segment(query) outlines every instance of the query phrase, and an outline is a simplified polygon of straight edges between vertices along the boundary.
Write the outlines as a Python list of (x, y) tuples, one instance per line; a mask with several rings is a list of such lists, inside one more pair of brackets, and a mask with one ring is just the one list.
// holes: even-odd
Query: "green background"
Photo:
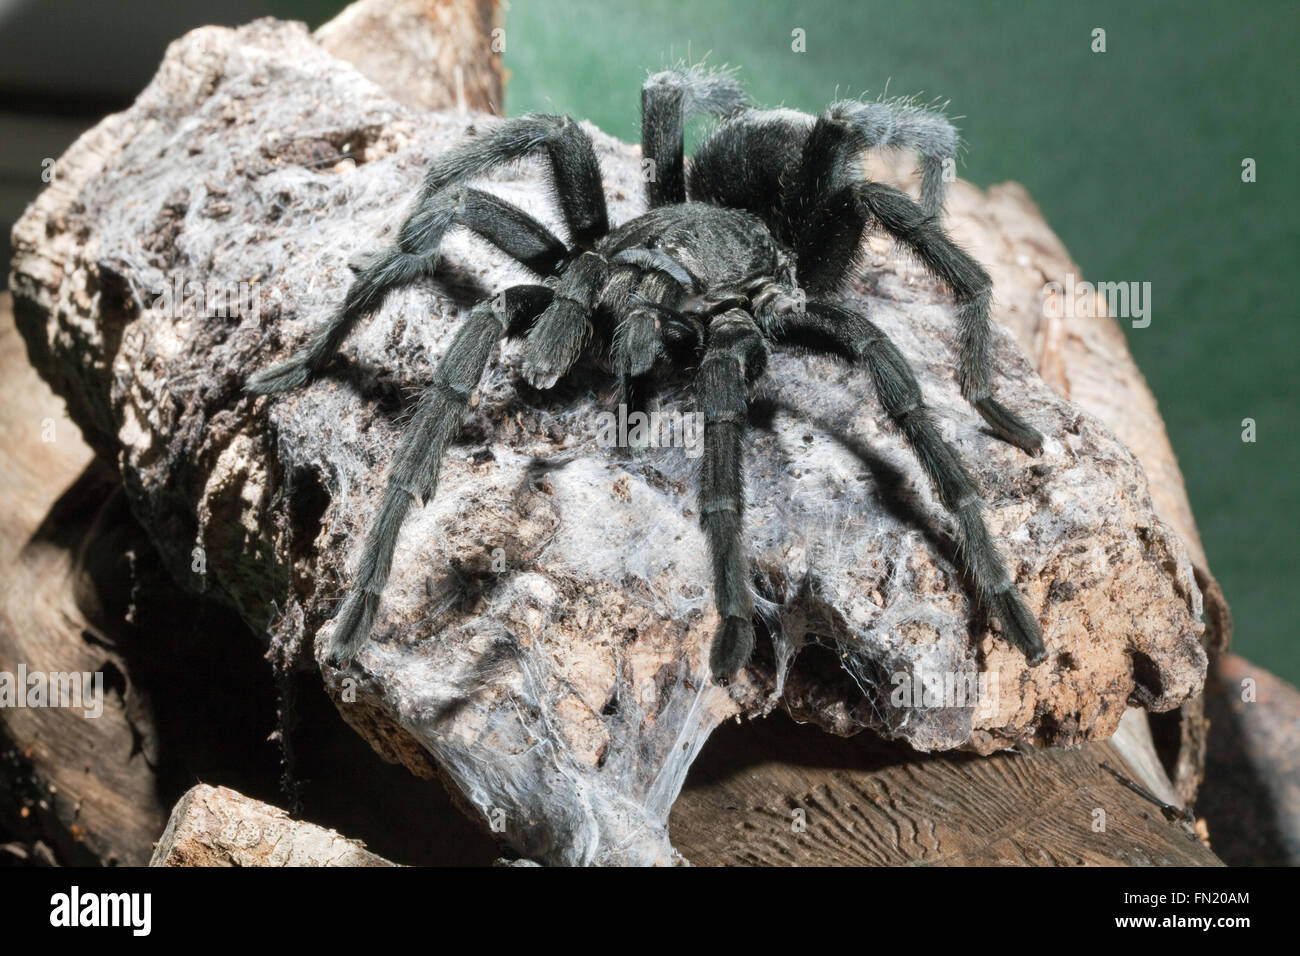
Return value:
[[(638, 138), (639, 86), (646, 72), (681, 58), (736, 65), (755, 101), (817, 111), (838, 95), (920, 92), (949, 99), (968, 145), (960, 175), (982, 186), (1013, 179), (1026, 185), (1090, 281), (1146, 281), (1152, 283), (1152, 322), (1146, 329), (1125, 329), (1131, 349), (1157, 397), (1182, 468), (1209, 559), (1233, 609), (1238, 651), (1300, 684), (1300, 642), (1296, 642), (1296, 493), (1295, 306), (1290, 298), (1297, 252), (1297, 134), (1295, 65), (1300, 57), (1300, 6), (1293, 2), (997, 2), (838, 0), (747, 2), (740, 0), (512, 0), (505, 13), (508, 114), (540, 109), (577, 115), (628, 141)], [(320, 23), (342, 4), (282, 0), (275, 12)], [(806, 30), (806, 53), (791, 52), (791, 30)], [(1241, 182), (1244, 157), (1257, 161), (1257, 182)], [(1092, 53), (1092, 30), (1106, 30), (1106, 53)], [(1257, 422), (1257, 442), (1242, 442), (1244, 418)]]

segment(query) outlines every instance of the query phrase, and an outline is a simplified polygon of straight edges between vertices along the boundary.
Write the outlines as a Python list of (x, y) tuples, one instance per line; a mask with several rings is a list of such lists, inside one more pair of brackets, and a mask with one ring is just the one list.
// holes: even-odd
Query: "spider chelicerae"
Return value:
[[(783, 346), (823, 353), (866, 366), (881, 404), (911, 446), (957, 526), (960, 549), (979, 598), (1032, 664), (1045, 657), (1039, 627), (1010, 578), (982, 518), (980, 491), (954, 448), (942, 439), (904, 356), (866, 316), (835, 301), (849, 280), (868, 229), (882, 229), (951, 290), (957, 304), (960, 387), (996, 436), (1034, 455), (1041, 451), (1041, 435), (993, 397), (989, 356), (991, 278), (941, 228), (946, 169), (959, 148), (956, 131), (943, 115), (905, 101), (840, 101), (821, 115), (750, 108), (732, 73), (691, 67), (652, 74), (642, 88), (642, 139), (648, 211), (611, 230), (598, 162), (589, 136), (570, 117), (535, 114), (507, 120), (443, 155), (427, 171), (414, 206), (390, 247), (359, 262), (345, 299), (305, 346), (282, 364), (250, 376), (246, 389), (264, 395), (299, 387), (321, 372), (358, 321), (377, 310), (390, 292), (434, 273), (445, 234), (453, 227), (467, 228), (543, 278), (541, 282), (510, 287), (473, 307), (437, 367), (399, 444), (379, 510), (368, 533), (357, 572), (335, 622), (329, 657), (338, 666), (352, 659), (369, 635), (389, 575), (400, 528), (413, 501), (434, 496), (442, 461), (499, 338), (525, 338), (522, 374), (535, 388), (551, 388), (591, 348), (613, 369), (628, 407), (644, 405), (658, 374), (692, 374), (705, 427), (697, 506), (711, 555), (715, 604), (721, 620), (709, 653), (713, 679), (725, 684), (748, 662), (754, 643), (752, 580), (743, 530), (743, 445), (749, 386), (764, 372), (769, 348)], [(509, 162), (543, 154), (570, 240), (567, 244), (529, 214), (467, 182)], [(921, 162), (921, 201), (865, 177), (860, 164), (863, 151), (883, 146), (914, 150)], [(686, 165), (683, 140), (686, 121), (697, 113), (721, 118)]]

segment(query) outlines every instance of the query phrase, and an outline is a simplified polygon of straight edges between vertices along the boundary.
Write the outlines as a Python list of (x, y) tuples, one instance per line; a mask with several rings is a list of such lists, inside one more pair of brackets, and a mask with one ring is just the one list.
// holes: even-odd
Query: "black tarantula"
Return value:
[[(454, 225), (473, 231), (543, 278), (542, 283), (514, 286), (475, 306), (443, 356), (400, 443), (353, 582), (337, 619), (329, 659), (339, 665), (352, 659), (369, 635), (389, 573), (400, 527), (414, 498), (426, 501), (435, 494), (440, 465), (499, 338), (525, 337), (523, 375), (535, 388), (551, 388), (590, 347), (611, 363), (628, 404), (642, 404), (656, 373), (692, 371), (705, 426), (698, 506), (711, 554), (715, 603), (722, 621), (709, 653), (713, 679), (725, 684), (746, 663), (755, 644), (750, 564), (742, 536), (744, 435), (749, 385), (764, 372), (770, 346), (792, 346), (866, 365), (883, 407), (911, 445), (943, 504), (956, 519), (961, 549), (979, 597), (1032, 664), (1045, 656), (1038, 624), (1012, 582), (983, 521), (978, 487), (954, 448), (941, 438), (906, 359), (872, 321), (835, 301), (858, 259), (865, 230), (879, 226), (948, 286), (958, 304), (961, 391), (998, 437), (1034, 455), (1041, 451), (1041, 435), (992, 397), (989, 355), (990, 277), (940, 228), (945, 166), (956, 154), (958, 135), (942, 115), (901, 102), (838, 101), (818, 118), (789, 110), (752, 110), (730, 73), (681, 68), (652, 75), (642, 89), (642, 148), (647, 170), (647, 212), (611, 230), (597, 161), (589, 136), (568, 116), (532, 115), (506, 120), (434, 161), (394, 244), (360, 263), (344, 301), (305, 347), (279, 366), (252, 375), (246, 386), (251, 393), (276, 393), (302, 385), (320, 373), (358, 321), (379, 308), (389, 292), (433, 273), (445, 233)], [(464, 183), (497, 167), (539, 152), (546, 157), (570, 244), (513, 205)], [(900, 147), (921, 155), (922, 202), (863, 176), (860, 154), (872, 147)], [(693, 113), (723, 118), (685, 166), (683, 154), (684, 125)]]

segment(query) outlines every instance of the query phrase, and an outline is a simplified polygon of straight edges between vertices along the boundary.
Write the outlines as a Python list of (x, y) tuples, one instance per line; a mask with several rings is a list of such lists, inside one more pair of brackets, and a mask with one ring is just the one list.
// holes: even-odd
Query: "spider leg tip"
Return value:
[(1021, 449), (1032, 456), (1037, 457), (1042, 453), (1044, 440), (1043, 435), (1036, 429), (1024, 421), (1015, 413), (991, 397), (985, 397), (971, 402), (995, 435), (1001, 439)]
[(523, 371), (524, 378), (533, 387), (539, 390), (548, 390), (555, 386), (561, 374), (551, 369), (542, 368), (535, 365), (526, 365)]
[(332, 642), (329, 650), (326, 656), (326, 661), (332, 668), (341, 669), (350, 665), (355, 655), (355, 650), (346, 647), (337, 642)]
[(710, 652), (710, 668), (714, 681), (721, 686), (727, 686), (748, 662), (754, 647), (754, 628), (751, 620), (739, 617), (726, 617), (716, 634)]
[(1019, 422), (996, 428), (1003, 440), (1019, 448), (1026, 453), (1033, 457), (1040, 457), (1043, 451), (1044, 441), (1042, 434), (1032, 427)]
[(267, 395), (288, 392), (305, 384), (311, 376), (309, 369), (303, 364), (290, 360), (280, 365), (254, 372), (245, 379), (242, 387), (244, 392), (255, 395)]

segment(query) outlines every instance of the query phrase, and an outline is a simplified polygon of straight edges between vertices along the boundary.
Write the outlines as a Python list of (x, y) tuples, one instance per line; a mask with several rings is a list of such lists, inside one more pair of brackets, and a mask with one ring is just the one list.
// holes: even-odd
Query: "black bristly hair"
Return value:
[[(545, 284), (514, 286), (475, 306), (443, 355), (400, 442), (346, 598), (334, 622), (329, 659), (341, 667), (362, 648), (377, 618), (402, 524), (413, 501), (435, 494), (440, 465), (497, 343), (503, 337), (525, 337), (523, 375), (535, 388), (552, 388), (590, 347), (606, 350), (626, 404), (644, 405), (660, 372), (692, 372), (705, 433), (697, 506), (712, 560), (712, 585), (720, 622), (709, 653), (712, 675), (725, 684), (746, 664), (754, 646), (752, 575), (744, 535), (744, 441), (750, 384), (765, 372), (769, 347), (791, 347), (827, 354), (865, 368), (886, 413), (906, 438), (958, 529), (962, 555), (980, 600), (1032, 664), (1046, 655), (1037, 622), (1015, 586), (983, 520), (980, 490), (955, 449), (941, 438), (906, 359), (875, 324), (834, 300), (852, 275), (866, 230), (881, 228), (951, 290), (958, 308), (959, 379), (963, 394), (1000, 438), (1037, 455), (1042, 436), (993, 397), (989, 356), (991, 279), (982, 267), (952, 242), (940, 225), (946, 175), (959, 147), (956, 131), (941, 114), (906, 101), (838, 102), (818, 118), (790, 110), (750, 110), (731, 72), (686, 68), (655, 73), (642, 89), (642, 152), (647, 164), (647, 212), (611, 230), (595, 151), (584, 129), (566, 116), (532, 115), (503, 121), (434, 161), (393, 246), (360, 260), (345, 299), (305, 346), (281, 364), (250, 376), (245, 389), (254, 394), (278, 393), (303, 385), (321, 372), (357, 323), (380, 308), (388, 293), (434, 273), (446, 231), (458, 226), (481, 236), (542, 278)], [(512, 204), (465, 184), (504, 164), (539, 152), (545, 157), (569, 244)], [(898, 190), (865, 178), (860, 160), (864, 149), (908, 148), (921, 156), (921, 203)], [(686, 166), (682, 144), (686, 122), (697, 113), (723, 118)]]

